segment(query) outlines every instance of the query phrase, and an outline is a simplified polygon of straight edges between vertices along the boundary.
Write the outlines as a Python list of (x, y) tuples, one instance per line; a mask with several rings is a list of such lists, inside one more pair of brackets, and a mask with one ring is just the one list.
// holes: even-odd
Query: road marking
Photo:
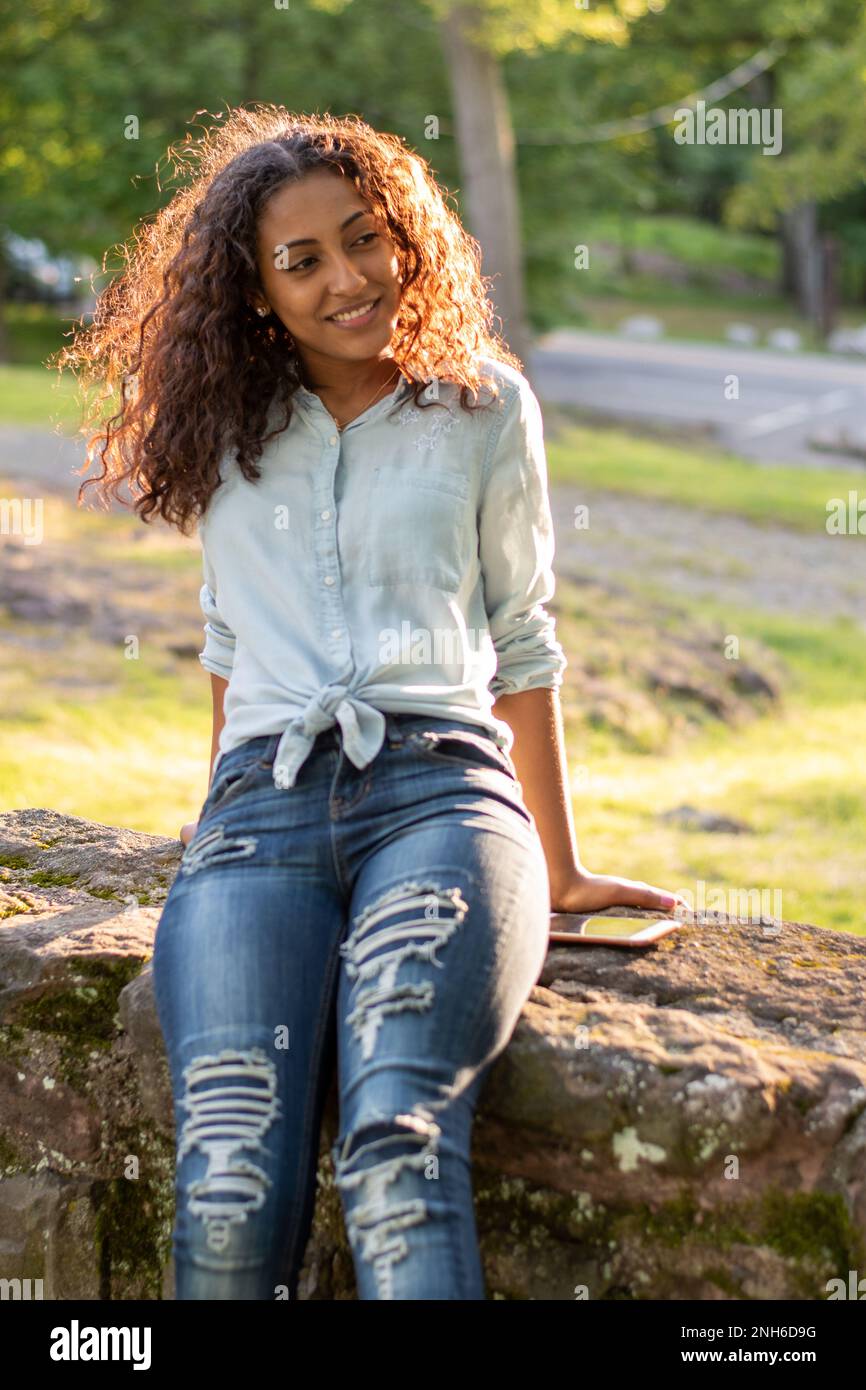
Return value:
[(562, 358), (561, 365), (568, 368), (573, 360), (584, 358), (631, 360), (643, 365), (666, 364), (730, 372), (798, 378), (813, 382), (824, 379), (836, 386), (845, 381), (861, 389), (864, 376), (863, 362), (842, 354), (786, 353), (761, 346), (745, 347), (739, 344), (717, 345), (670, 340), (640, 341), (606, 334), (575, 330), (556, 330), (540, 338), (533, 349), (540, 369), (546, 365), (544, 360), (547, 355)]
[(810, 417), (832, 413), (845, 409), (851, 403), (852, 393), (848, 390), (837, 390), (810, 401), (792, 404), (756, 417), (746, 423), (736, 431), (737, 435), (752, 437), (764, 435), (790, 427)]

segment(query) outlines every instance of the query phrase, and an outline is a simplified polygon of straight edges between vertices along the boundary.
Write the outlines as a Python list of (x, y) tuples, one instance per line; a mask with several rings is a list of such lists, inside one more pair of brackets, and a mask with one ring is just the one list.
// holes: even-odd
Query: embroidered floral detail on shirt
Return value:
[[(420, 451), (426, 449), (434, 449), (442, 437), (448, 433), (457, 422), (457, 416), (446, 407), (447, 417), (440, 411), (435, 412), (429, 430), (424, 434), (419, 435), (414, 441), (416, 449)], [(400, 424), (404, 426), (421, 420), (430, 413), (413, 406), (402, 412), (399, 418)]]

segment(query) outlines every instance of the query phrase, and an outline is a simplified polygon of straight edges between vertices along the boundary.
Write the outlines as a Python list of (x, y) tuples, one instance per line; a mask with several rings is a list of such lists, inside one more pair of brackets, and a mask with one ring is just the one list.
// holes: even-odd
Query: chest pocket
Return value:
[(469, 514), (469, 478), (459, 473), (443, 471), (417, 464), (413, 466), (383, 465), (376, 468), (371, 489), (368, 566), (368, 583), (374, 587), (402, 584), (427, 584), (453, 594), (460, 588), (466, 563)]

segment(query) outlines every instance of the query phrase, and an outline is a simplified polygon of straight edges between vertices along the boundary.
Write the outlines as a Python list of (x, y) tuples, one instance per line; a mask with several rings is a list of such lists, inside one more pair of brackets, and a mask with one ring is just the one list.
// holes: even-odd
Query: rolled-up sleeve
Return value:
[(555, 633), (555, 618), (544, 608), (556, 591), (553, 565), (555, 542), (549, 499), (541, 408), (528, 382), (522, 377), (510, 400), (503, 400), (503, 419), (494, 429), (486, 462), (479, 515), (479, 552), (490, 635), (498, 658), (497, 670), (488, 687), (494, 698), (534, 688), (559, 688), (568, 662)]
[(200, 663), (207, 670), (225, 679), (231, 678), (235, 654), (236, 636), (223, 620), (217, 605), (217, 591), (216, 580), (206, 552), (202, 546), (204, 582), (200, 591), (200, 605), (206, 620), (204, 625), (205, 645), (199, 656)]

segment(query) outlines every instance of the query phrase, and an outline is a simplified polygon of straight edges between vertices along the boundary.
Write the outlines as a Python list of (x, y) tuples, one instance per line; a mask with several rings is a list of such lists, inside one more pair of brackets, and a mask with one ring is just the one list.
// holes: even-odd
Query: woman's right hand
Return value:
[(198, 821), (184, 824), (181, 828), (179, 837), (182, 843), (186, 846), (191, 841), (195, 834), (198, 826)]

